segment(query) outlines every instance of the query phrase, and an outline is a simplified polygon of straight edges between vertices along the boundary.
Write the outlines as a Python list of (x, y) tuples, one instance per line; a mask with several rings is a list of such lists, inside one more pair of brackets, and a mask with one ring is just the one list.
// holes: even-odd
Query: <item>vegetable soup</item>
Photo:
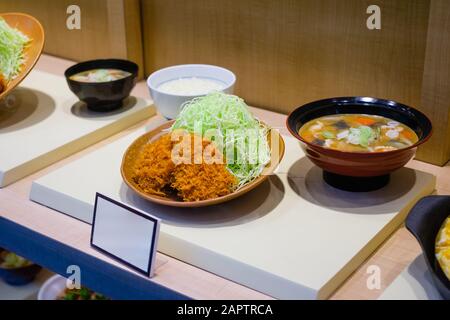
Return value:
[(419, 139), (416, 133), (406, 125), (385, 117), (376, 115), (356, 114), (336, 114), (322, 117), (309, 121), (300, 128), (299, 135), (306, 141), (327, 148), (347, 152), (382, 152), (400, 149), (408, 147), (416, 143)]
[(93, 70), (84, 71), (71, 76), (70, 79), (75, 81), (82, 82), (88, 82), (92, 83), (107, 82), (118, 80), (129, 76), (131, 73), (122, 70), (116, 69), (91, 69)]

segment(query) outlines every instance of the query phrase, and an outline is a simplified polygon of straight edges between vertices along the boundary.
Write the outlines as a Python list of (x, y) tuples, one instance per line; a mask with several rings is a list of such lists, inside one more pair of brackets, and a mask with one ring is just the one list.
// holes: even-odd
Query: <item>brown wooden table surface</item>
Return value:
[[(53, 171), (135, 130), (146, 122), (165, 122), (164, 117), (157, 115), (107, 139), (31, 175), (15, 183), (0, 190), (0, 216), (4, 217), (23, 226), (82, 251), (99, 259), (106, 261), (130, 272), (134, 272), (92, 249), (89, 244), (90, 234), (90, 226), (77, 220), (35, 203), (29, 200), (29, 193), (32, 181)], [(418, 244), (405, 228), (401, 227), (362, 265), (349, 278), (332, 296), (331, 299), (376, 299), (383, 291), (420, 252)], [(196, 299), (270, 299), (271, 297), (258, 292), (168, 256), (158, 253), (158, 257), (168, 261), (156, 271), (156, 276), (145, 281), (152, 281)], [(413, 160), (407, 165), (411, 168), (417, 169), (431, 173), (437, 176), (437, 194), (450, 194), (450, 164), (440, 167)], [(62, 75), (65, 69), (74, 63), (73, 62), (43, 54), (36, 67), (40, 70)], [(282, 133), (288, 134), (285, 128), (286, 115), (276, 113), (261, 109), (252, 108), (253, 113), (273, 127), (278, 127)], [(381, 273), (381, 289), (369, 290), (366, 285), (368, 276), (367, 267), (371, 265), (376, 265), (380, 267)], [(149, 99), (149, 95), (145, 82), (141, 80), (132, 93), (136, 96), (140, 96)]]

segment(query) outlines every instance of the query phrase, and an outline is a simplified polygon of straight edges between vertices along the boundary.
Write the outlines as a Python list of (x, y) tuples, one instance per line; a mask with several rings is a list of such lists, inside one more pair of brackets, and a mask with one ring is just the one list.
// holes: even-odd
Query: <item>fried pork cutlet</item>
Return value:
[(145, 193), (165, 196), (163, 189), (171, 182), (171, 174), (175, 166), (175, 165), (171, 158), (171, 151), (174, 143), (171, 140), (171, 134), (166, 134), (154, 142), (147, 144), (139, 155), (135, 165), (133, 180)]
[(175, 167), (173, 174), (173, 182), (171, 183), (171, 187), (176, 190), (179, 197), (185, 201), (198, 201), (217, 198), (232, 193), (237, 183), (237, 179), (233, 176), (223, 164), (203, 164), (181, 164)]
[[(167, 195), (167, 192), (175, 193), (184, 201), (198, 201), (216, 198), (226, 195), (232, 192), (237, 184), (237, 179), (226, 167), (224, 163), (214, 163), (210, 161), (211, 157), (206, 161), (199, 161), (202, 163), (195, 163), (204, 152), (203, 159), (208, 157), (204, 154), (209, 154), (213, 157), (220, 153), (209, 140), (202, 139), (201, 148), (194, 148), (194, 136), (190, 135), (191, 146), (190, 157), (188, 156), (182, 161), (175, 161), (171, 158), (173, 148), (177, 142), (171, 141), (171, 135), (168, 134), (163, 136), (156, 141), (145, 146), (138, 158), (135, 166), (133, 180), (146, 194)], [(179, 155), (183, 158), (183, 152)], [(207, 153), (206, 148), (209, 149)]]

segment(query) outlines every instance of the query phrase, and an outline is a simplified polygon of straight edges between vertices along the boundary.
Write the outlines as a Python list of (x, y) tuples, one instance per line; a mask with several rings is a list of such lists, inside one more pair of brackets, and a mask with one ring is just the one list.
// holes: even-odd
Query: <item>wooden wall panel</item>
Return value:
[[(70, 59), (81, 60), (103, 57), (127, 58), (145, 66), (146, 75), (165, 66), (184, 63), (208, 63), (221, 65), (234, 71), (238, 77), (236, 93), (244, 97), (249, 104), (286, 113), (303, 103), (327, 97), (350, 95), (366, 95), (392, 99), (417, 107), (429, 115), (434, 124), (435, 132), (433, 139), (418, 151), (418, 159), (441, 165), (450, 158), (450, 113), (448, 104), (450, 91), (449, 0), (378, 0), (382, 15), (382, 30), (370, 30), (366, 29), (367, 7), (374, 2), (370, 0), (191, 0), (187, 1), (169, 0), (0, 0), (0, 11), (20, 11), (32, 14), (42, 21), (47, 32), (45, 52)], [(66, 9), (69, 4), (78, 4), (82, 10), (82, 30), (65, 29)]]
[(243, 96), (251, 104), (287, 113), (297, 106), (310, 101), (327, 97), (349, 95), (367, 95), (394, 99), (412, 105), (419, 105), (425, 51), (429, 4), (428, 0), (382, 0), (376, 2), (382, 9), (382, 29), (371, 31), (366, 28), (366, 9), (374, 1), (356, 0), (282, 0), (278, 1), (266, 0), (194, 0), (188, 1), (166, 0), (142, 0), (144, 28), (144, 49), (147, 74), (162, 67), (182, 63), (207, 63), (218, 64), (233, 70), (238, 76), (236, 93)]
[(428, 37), (423, 80), (421, 107), (433, 121), (433, 126), (434, 132), (433, 136), (418, 152), (418, 158), (440, 165), (444, 165), (450, 158), (450, 1), (446, 0), (432, 0), (431, 5), (428, 32)]
[(144, 74), (143, 45), (142, 32), (141, 13), (140, 0), (124, 0), (124, 10), (125, 30), (127, 49), (127, 58), (132, 61), (138, 63), (140, 67), (140, 76), (142, 77)]
[[(46, 33), (46, 43), (44, 51), (54, 55), (78, 61), (99, 58), (127, 58), (136, 62), (143, 68), (143, 62), (139, 0), (42, 0), (38, 1), (32, 0), (0, 0), (0, 12), (23, 12), (31, 14), (41, 21)], [(68, 5), (78, 5), (81, 10), (81, 30), (67, 30), (66, 25), (66, 20), (68, 16), (66, 12)]]
[(435, 127), (435, 137), (417, 152), (419, 159), (441, 165), (450, 158), (449, 125), (449, 71), (448, 66), (450, 54), (448, 25), (450, 10), (450, 0), (380, 0), (375, 2), (381, 8), (382, 30), (368, 30), (366, 26), (366, 8), (374, 2), (370, 0), (245, 0), (192, 0), (188, 1), (166, 0), (141, 0), (143, 24), (145, 70), (147, 75), (160, 68), (175, 64), (190, 63), (206, 63), (222, 65), (234, 71), (238, 78), (236, 93), (245, 98), (249, 104), (281, 112), (288, 113), (297, 106), (315, 100), (334, 96), (363, 95), (392, 99), (422, 109), (432, 120)]

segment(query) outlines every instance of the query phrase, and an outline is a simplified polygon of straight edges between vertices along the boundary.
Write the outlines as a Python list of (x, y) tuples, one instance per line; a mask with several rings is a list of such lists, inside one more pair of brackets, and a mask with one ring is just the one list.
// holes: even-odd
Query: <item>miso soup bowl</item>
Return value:
[[(123, 101), (129, 96), (137, 81), (138, 69), (138, 65), (131, 61), (119, 59), (100, 59), (96, 60), (92, 60), (79, 63), (72, 66), (65, 71), (65, 76), (70, 89), (81, 101), (85, 103), (90, 110), (100, 112), (108, 112), (122, 107)], [(94, 69), (117, 69), (131, 73), (126, 77), (116, 80), (104, 82), (82, 82), (71, 79), (70, 77), (78, 73)]]
[(175, 119), (178, 115), (183, 104), (184, 103), (198, 97), (206, 95), (208, 92), (196, 95), (191, 95), (171, 94), (164, 92), (159, 89), (160, 85), (166, 82), (182, 78), (193, 78), (191, 77), (210, 79), (223, 83), (223, 87), (220, 91), (225, 93), (232, 94), (236, 80), (235, 74), (229, 70), (218, 66), (202, 64), (187, 64), (183, 65), (177, 65), (161, 69), (151, 74), (147, 79), (147, 83), (150, 93), (155, 105), (160, 113), (168, 119)]
[[(32, 263), (32, 264), (24, 266), (19, 267), (11, 268), (0, 267), (0, 279), (4, 281), (8, 284), (14, 286), (20, 286), (25, 285), (33, 281), (42, 268), (42, 267), (36, 264)], [(4, 251), (4, 249), (0, 248), (0, 253)]]
[[(404, 166), (415, 155), (417, 147), (429, 139), (432, 133), (432, 125), (430, 121), (424, 114), (413, 108), (393, 101), (369, 97), (340, 97), (311, 102), (296, 109), (287, 117), (287, 126), (291, 134), (299, 140), (306, 155), (311, 161), (326, 172), (342, 176), (355, 177), (375, 177), (384, 176)], [(406, 148), (391, 151), (374, 153), (348, 152), (328, 149), (311, 143), (303, 139), (298, 133), (300, 128), (309, 121), (320, 117), (334, 114), (364, 114), (384, 116), (404, 124), (413, 129), (419, 138), (418, 142)]]

